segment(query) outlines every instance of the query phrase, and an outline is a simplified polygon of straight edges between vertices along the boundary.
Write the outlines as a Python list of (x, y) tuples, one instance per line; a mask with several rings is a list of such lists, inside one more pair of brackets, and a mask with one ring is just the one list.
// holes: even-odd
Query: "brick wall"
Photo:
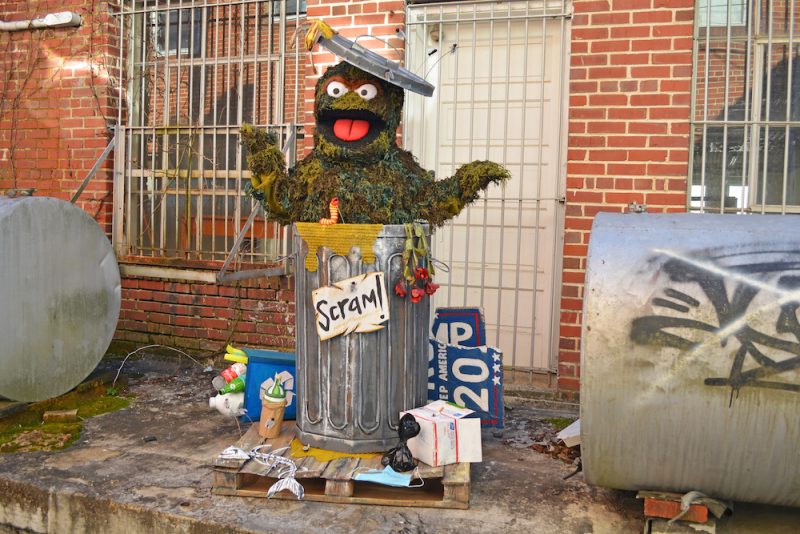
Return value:
[[(106, 3), (87, 0), (33, 0), (25, 1), (0, 0), (0, 21), (30, 20), (53, 12), (72, 11), (82, 16), (82, 27), (0, 33), (0, 179), (0, 190), (11, 188), (36, 188), (39, 195), (68, 199), (76, 190), (108, 143), (110, 136), (106, 126), (117, 121), (117, 94), (111, 81), (117, 71), (117, 27)], [(109, 233), (111, 219), (112, 159), (108, 159), (77, 203), (92, 215)]]
[[(693, 11), (694, 0), (575, 0), (572, 24), (568, 175), (560, 338), (559, 388), (568, 396), (578, 389), (582, 298), (587, 245), (593, 216), (601, 210), (622, 211), (630, 201), (646, 203), (650, 211), (683, 211), (686, 203)], [(114, 72), (116, 27), (105, 3), (79, 0), (21, 2), (0, 0), (0, 20), (27, 19), (54, 11), (73, 10), (84, 16), (83, 28), (0, 35), (0, 66), (10, 75), (0, 77), (0, 187), (37, 187), (44, 194), (66, 198), (74, 191), (107, 142), (106, 119), (116, 119)], [(218, 351), (228, 342), (290, 350), (294, 342), (293, 281), (289, 277), (252, 281), (231, 286), (128, 275), (123, 282), (123, 307), (116, 339), (144, 343), (160, 343), (189, 349)], [(396, 60), (403, 52), (404, 42), (396, 37), (396, 30), (404, 28), (404, 1), (354, 1), (310, 0), (307, 18), (323, 18), (350, 39), (365, 34), (385, 36), (397, 51), (374, 39), (360, 39), (358, 44), (379, 50)], [(333, 55), (319, 49), (305, 66), (304, 105), (307, 112), (306, 150), (312, 146), (314, 85), (326, 66), (337, 62)], [(106, 226), (110, 221), (111, 160), (84, 195), (83, 206)]]
[(586, 255), (593, 216), (600, 211), (622, 212), (630, 202), (646, 203), (650, 212), (684, 211), (686, 204), (694, 0), (575, 0), (572, 26), (566, 211), (558, 386), (566, 396), (579, 389), (581, 316)]
[(294, 302), (293, 277), (279, 277), (246, 281), (234, 286), (178, 281), (160, 278), (126, 277), (122, 283), (122, 308), (115, 339), (143, 344), (160, 344), (194, 350), (215, 352), (222, 351), (227, 343), (256, 347), (266, 347), (282, 350), (292, 350), (294, 346)]

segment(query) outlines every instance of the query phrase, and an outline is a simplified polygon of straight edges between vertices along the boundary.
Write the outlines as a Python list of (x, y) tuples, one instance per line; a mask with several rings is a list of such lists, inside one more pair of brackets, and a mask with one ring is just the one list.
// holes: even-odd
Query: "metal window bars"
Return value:
[(295, 160), (297, 143), (302, 141), (302, 49), (294, 39), (302, 17), (288, 15), (286, 0), (121, 0), (118, 12), (120, 45), (120, 107), (116, 157), (114, 241), (119, 255), (186, 260), (223, 261), (239, 237), (238, 264), (264, 264), (286, 254), (288, 242), (286, 229), (257, 217), (243, 233), (244, 225), (256, 204), (243, 192), (250, 175), (243, 146), (239, 144), (239, 129), (243, 121), (279, 132), (282, 145), (289, 141), (289, 164)]
[(708, 212), (800, 213), (800, 60), (800, 2), (793, 0), (698, 0), (696, 7), (694, 46), (694, 70), (692, 84), (692, 119), (690, 161), (691, 179), (690, 210)]

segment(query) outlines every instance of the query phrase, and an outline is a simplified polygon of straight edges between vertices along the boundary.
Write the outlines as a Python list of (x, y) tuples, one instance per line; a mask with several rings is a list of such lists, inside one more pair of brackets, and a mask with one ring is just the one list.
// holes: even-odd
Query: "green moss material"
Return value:
[(545, 421), (551, 425), (557, 432), (559, 432), (574, 422), (575, 419), (559, 417), (554, 417), (552, 418), (547, 418)]
[[(285, 224), (296, 222), (316, 222), (328, 216), (329, 201), (336, 197), (340, 202), (339, 210), (341, 222), (359, 224), (405, 224), (424, 219), (436, 228), (454, 217), (492, 183), (504, 183), (511, 176), (501, 165), (488, 161), (475, 161), (459, 168), (453, 177), (436, 181), (432, 173), (422, 168), (411, 153), (397, 147), (396, 130), (400, 123), (404, 91), (345, 62), (330, 68), (317, 83), (315, 95), (315, 147), (309, 155), (286, 172), (283, 161), (275, 157), (277, 142), (266, 133), (247, 125), (242, 127), (242, 141), (248, 149), (250, 169), (259, 177), (254, 181), (264, 187), (250, 186), (247, 191), (265, 207), (267, 218)], [(370, 119), (370, 137), (358, 142), (343, 142), (334, 136), (332, 126), (334, 119), (349, 113), (353, 118), (366, 117)], [(337, 98), (328, 95), (326, 88), (332, 81), (339, 81), (354, 89)], [(355, 89), (368, 82), (378, 88), (377, 96), (369, 100), (362, 98)]]
[[(98, 385), (81, 391), (76, 390), (59, 397), (30, 405), (26, 411), (0, 419), (0, 453), (23, 452), (42, 450), (58, 450), (66, 448), (76, 441), (80, 436), (84, 420), (102, 414), (118, 410), (129, 406), (129, 399), (119, 396), (108, 396), (106, 386)], [(79, 421), (70, 423), (56, 422), (43, 423), (43, 415), (46, 411), (67, 410), (77, 409)]]

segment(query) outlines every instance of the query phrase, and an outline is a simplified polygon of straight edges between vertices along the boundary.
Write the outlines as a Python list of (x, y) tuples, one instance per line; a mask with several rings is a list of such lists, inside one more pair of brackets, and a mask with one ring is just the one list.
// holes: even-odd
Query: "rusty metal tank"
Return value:
[(65, 201), (43, 197), (0, 198), (0, 396), (19, 401), (38, 401), (63, 394), (77, 385), (93, 371), (109, 346), (116, 327), (121, 304), (120, 273), (110, 242), (98, 224), (83, 210)]
[(797, 216), (682, 214), (600, 214), (592, 227), (587, 264), (582, 345), (581, 444), (585, 478), (591, 484), (630, 490), (700, 491), (717, 498), (800, 507), (800, 273), (800, 220)]
[[(327, 246), (312, 252), (294, 229), (293, 243), (296, 254), (296, 341), (298, 390), (300, 397), (297, 414), (297, 436), (303, 443), (330, 450), (348, 452), (371, 452), (387, 450), (398, 443), (397, 428), (401, 411), (424, 405), (427, 398), (427, 364), (429, 328), (429, 298), (424, 298), (420, 303), (411, 303), (409, 298), (398, 298), (391, 289), (394, 282), (402, 276), (402, 254), (405, 247), (406, 235), (403, 225), (385, 225), (374, 242), (375, 263), (365, 264), (359, 247), (353, 247), (348, 255), (337, 255)], [(383, 329), (368, 333), (355, 333), (321, 341), (317, 335), (312, 297), (313, 289), (359, 275), (376, 271), (384, 272), (388, 287), (390, 320)], [(318, 269), (312, 272), (304, 267), (307, 254), (316, 254)], [(425, 226), (425, 234), (429, 237), (429, 228)]]

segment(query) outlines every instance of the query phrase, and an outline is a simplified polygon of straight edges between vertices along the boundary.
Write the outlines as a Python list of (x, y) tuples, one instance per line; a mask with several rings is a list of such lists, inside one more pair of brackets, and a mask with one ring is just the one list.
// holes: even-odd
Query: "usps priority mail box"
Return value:
[(431, 466), (439, 466), (456, 463), (477, 462), (482, 461), (481, 424), (479, 419), (470, 417), (474, 412), (440, 400), (421, 407), (401, 413), (401, 417), (406, 413), (412, 414), (420, 425), (420, 433), (415, 437), (408, 440), (407, 444), (414, 457)]

